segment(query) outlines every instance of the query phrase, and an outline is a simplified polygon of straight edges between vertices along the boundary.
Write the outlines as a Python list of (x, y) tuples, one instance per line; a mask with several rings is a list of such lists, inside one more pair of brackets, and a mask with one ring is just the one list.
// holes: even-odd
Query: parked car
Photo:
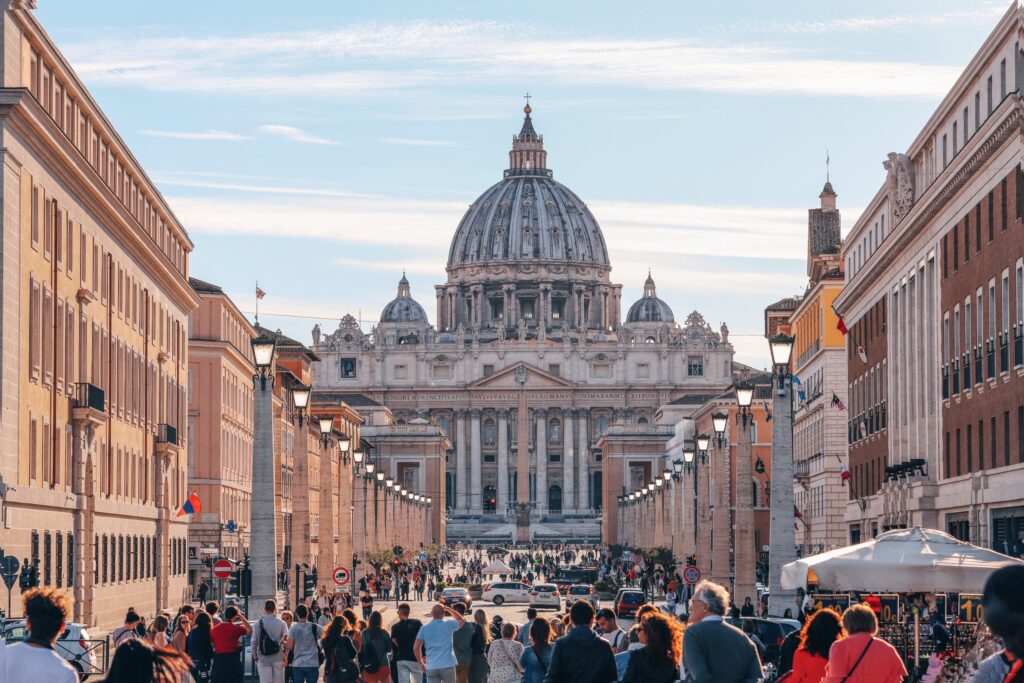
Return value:
[(565, 605), (567, 609), (578, 600), (585, 600), (589, 601), (596, 611), (599, 607), (600, 601), (592, 584), (576, 584), (570, 586), (566, 592)]
[(641, 590), (632, 588), (620, 588), (617, 593), (614, 603), (614, 610), (617, 618), (634, 616), (638, 609), (643, 605), (647, 603), (647, 597)]
[(529, 594), (530, 596), (529, 606), (534, 608), (549, 607), (553, 607), (556, 611), (560, 610), (562, 605), (561, 594), (557, 586), (552, 583), (538, 583), (534, 584)]
[(472, 600), (467, 589), (459, 587), (453, 587), (451, 588), (445, 588), (442, 593), (441, 597), (439, 601), (442, 605), (449, 607), (457, 603), (463, 603), (468, 611), (472, 605)]
[(755, 617), (742, 617), (738, 619), (727, 619), (727, 622), (741, 629), (744, 621), (752, 621), (755, 626), (755, 633), (767, 649), (763, 658), (765, 662), (778, 663), (781, 652), (781, 646), (785, 637), (790, 631), (782, 624), (774, 620)]
[(570, 586), (580, 584), (592, 583), (597, 580), (597, 572), (596, 568), (575, 567), (564, 567), (559, 568), (553, 581), (559, 588), (563, 595), (566, 594)]
[(482, 599), (493, 603), (494, 605), (499, 606), (505, 603), (529, 603), (531, 587), (520, 582), (498, 582), (485, 585), (482, 594)]
[(802, 627), (801, 623), (795, 619), (783, 618), (769, 617), (769, 620), (780, 624), (783, 628), (786, 635), (795, 630), (800, 630)]
[[(64, 631), (59, 637), (53, 649), (77, 671), (81, 681), (88, 679), (90, 675), (102, 673), (101, 664), (98, 660), (97, 651), (103, 644), (99, 641), (89, 642), (90, 638), (85, 626), (77, 623), (67, 623)], [(28, 635), (24, 620), (12, 620), (4, 624), (2, 630), (3, 637), (9, 644), (24, 640)]]

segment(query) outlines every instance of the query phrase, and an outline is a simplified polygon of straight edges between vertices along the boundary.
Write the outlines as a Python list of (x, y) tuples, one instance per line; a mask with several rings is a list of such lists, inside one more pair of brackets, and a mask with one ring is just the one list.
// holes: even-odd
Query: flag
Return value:
[(179, 517), (187, 514), (189, 515), (200, 514), (202, 507), (201, 502), (197, 493), (194, 489), (186, 501), (182, 505), (179, 509), (177, 515)]
[(266, 294), (257, 284), (255, 291), (256, 297), (258, 300), (262, 300), (265, 296)]
[(771, 421), (773, 416), (768, 406), (767, 401), (762, 401), (766, 415), (765, 418), (766, 421)]
[(806, 401), (806, 394), (803, 387), (802, 383), (797, 375), (792, 375), (792, 385), (796, 388), (798, 395), (799, 399), (801, 403)]
[(837, 395), (834, 391), (832, 396), (831, 406), (841, 411), (845, 409), (845, 405)]
[(796, 518), (800, 519), (804, 518), (802, 513), (794, 503), (794, 513)]
[(842, 464), (840, 471), (841, 483), (844, 487), (847, 481), (851, 478), (852, 475), (845, 464)]
[(834, 305), (830, 306), (837, 318), (836, 328), (840, 331), (842, 335), (846, 336), (848, 333), (848, 329), (843, 316), (836, 310)]
[(857, 349), (858, 357), (860, 358), (861, 362), (867, 364), (868, 360), (865, 348), (861, 345), (858, 345)]

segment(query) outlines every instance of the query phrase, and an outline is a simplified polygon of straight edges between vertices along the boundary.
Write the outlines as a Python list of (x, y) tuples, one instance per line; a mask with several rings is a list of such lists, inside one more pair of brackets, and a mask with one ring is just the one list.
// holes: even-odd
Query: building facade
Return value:
[(846, 285), (836, 304), (848, 324), (849, 441), (852, 482), (845, 517), (851, 542), (887, 529), (915, 525), (946, 529), (959, 537), (1020, 556), (1024, 505), (1019, 485), (1024, 467), (1024, 361), (1021, 349), (1024, 184), (1021, 173), (1024, 114), (1021, 97), (1021, 11), (1016, 4), (1009, 9), (905, 153), (891, 153), (885, 162), (886, 180), (844, 242)]
[(836, 195), (830, 182), (826, 182), (820, 197), (821, 207), (809, 210), (808, 224), (807, 290), (789, 319), (795, 340), (792, 358), (792, 370), (798, 379), (793, 430), (794, 462), (794, 501), (802, 522), (797, 527), (798, 552), (803, 556), (845, 545), (847, 540), (843, 520), (848, 495), (842, 476), (842, 467), (847, 464), (847, 365), (845, 337), (838, 328), (838, 317), (832, 307), (844, 284), (843, 263), (840, 253), (840, 214), (836, 206)]
[(497, 534), (508, 534), (506, 517), (516, 501), (532, 505), (532, 524), (555, 523), (568, 517), (593, 518), (605, 501), (599, 437), (611, 424), (652, 424), (659, 407), (685, 394), (725, 388), (731, 383), (732, 348), (725, 325), (717, 332), (696, 311), (678, 325), (669, 306), (657, 296), (653, 278), (647, 278), (643, 296), (621, 318), (621, 286), (610, 281), (611, 266), (601, 229), (584, 202), (567, 188), (554, 180), (528, 108), (521, 131), (514, 137), (509, 166), (502, 179), (472, 203), (452, 238), (445, 284), (436, 287), (437, 326), (432, 326), (403, 275), (396, 298), (385, 307), (378, 325), (368, 333), (349, 315), (327, 336), (315, 327), (312, 348), (321, 358), (315, 373), (319, 390), (357, 393), (391, 409), (398, 426), (420, 419), (441, 427), (453, 446), (445, 465), (444, 504), (454, 518), (446, 530), (450, 537), (479, 532), (481, 521)]
[(186, 524), (173, 513), (187, 496), (186, 423), (188, 376), (187, 317), (198, 301), (188, 282), (188, 256), (193, 246), (186, 232), (29, 8), (34, 3), (10, 2), (0, 15), (3, 49), (0, 127), (2, 138), (3, 241), (0, 250), (0, 510), (4, 551), (39, 563), (41, 582), (74, 591), (74, 621), (101, 628), (120, 623), (128, 603), (147, 615), (181, 603), (187, 592)]

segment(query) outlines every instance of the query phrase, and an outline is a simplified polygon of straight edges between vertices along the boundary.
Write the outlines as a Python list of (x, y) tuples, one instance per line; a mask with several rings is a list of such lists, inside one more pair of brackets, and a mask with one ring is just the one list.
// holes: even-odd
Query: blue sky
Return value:
[(468, 204), (502, 176), (511, 137), (520, 127), (524, 93), (531, 92), (535, 126), (544, 135), (554, 176), (584, 198), (601, 224), (611, 253), (614, 280), (625, 285), (624, 308), (640, 294), (648, 266), (679, 320), (696, 308), (711, 322), (728, 321), (739, 360), (763, 367), (769, 357), (761, 332), (764, 305), (802, 290), (805, 281), (806, 209), (817, 205), (829, 150), (832, 177), (847, 230), (883, 180), (882, 160), (889, 151), (904, 150), (1010, 4), (961, 1), (731, 3), (551, 1), (375, 2), (226, 0), (204, 3), (165, 3), (118, 0), (40, 0), (37, 15), (172, 206), (195, 242), (190, 272), (225, 288), (244, 311), (253, 311), (255, 280), (267, 292), (260, 321), (308, 343), (314, 322), (331, 331), (344, 313), (360, 314), (368, 330), (406, 268), (415, 296), (434, 319), (433, 285), (443, 282), (449, 240)]

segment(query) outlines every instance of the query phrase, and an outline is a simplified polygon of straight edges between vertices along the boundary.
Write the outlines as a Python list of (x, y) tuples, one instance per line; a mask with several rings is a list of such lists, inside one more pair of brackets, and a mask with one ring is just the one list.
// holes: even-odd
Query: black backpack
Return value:
[(357, 653), (350, 637), (342, 635), (333, 648), (332, 657), (334, 680), (340, 683), (346, 683), (350, 681), (358, 681), (361, 675), (360, 668), (355, 659)]
[(265, 625), (261, 619), (259, 623), (260, 627), (260, 633), (258, 641), (258, 651), (260, 655), (267, 656), (275, 655), (281, 651), (281, 644), (273, 639), (267, 632)]

